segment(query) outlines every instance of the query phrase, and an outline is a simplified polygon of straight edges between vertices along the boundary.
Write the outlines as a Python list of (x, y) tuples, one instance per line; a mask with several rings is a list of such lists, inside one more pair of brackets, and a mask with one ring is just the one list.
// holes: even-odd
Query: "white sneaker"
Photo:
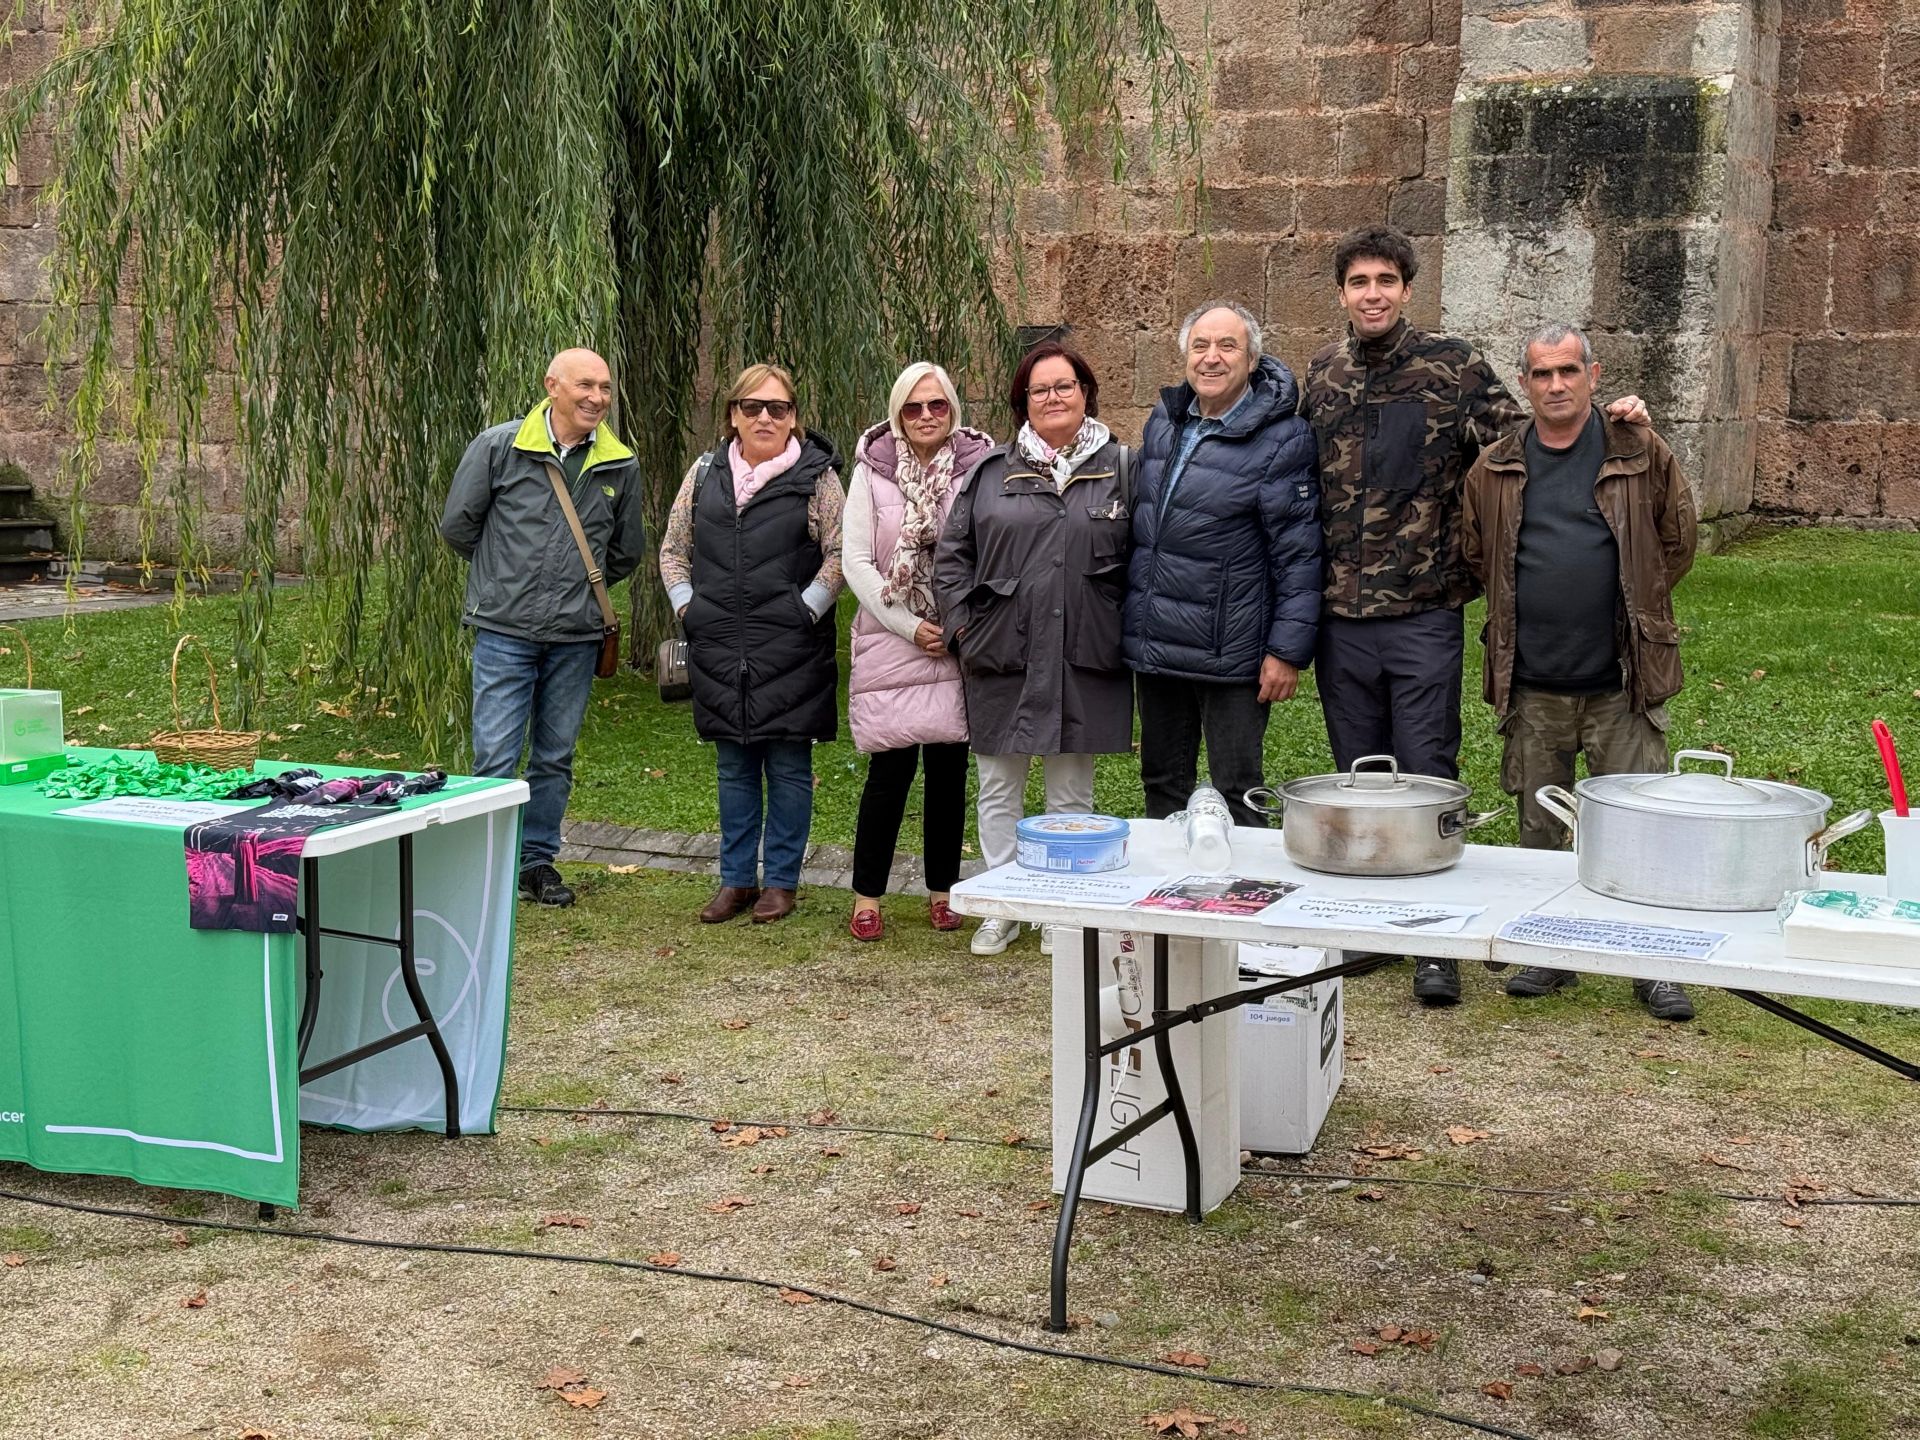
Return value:
[(1053, 952), (1056, 925), (1051, 924), (1042, 924), (1040, 928), (1040, 952), (1044, 955), (1051, 956)]
[(1002, 918), (989, 918), (982, 921), (972, 936), (970, 947), (972, 954), (984, 956), (1002, 954), (1020, 936), (1023, 927), (1020, 922)]

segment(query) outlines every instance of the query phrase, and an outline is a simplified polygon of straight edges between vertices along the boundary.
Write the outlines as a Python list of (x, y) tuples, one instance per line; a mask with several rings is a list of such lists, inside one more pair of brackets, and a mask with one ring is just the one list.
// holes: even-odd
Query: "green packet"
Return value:
[(218, 770), (199, 764), (176, 765), (160, 763), (149, 755), (145, 760), (118, 755), (91, 762), (70, 761), (65, 767), (48, 775), (37, 786), (48, 798), (63, 800), (91, 800), (133, 796), (154, 798), (223, 799), (255, 777), (250, 769)]
[(1857, 892), (1832, 890), (1789, 891), (1778, 911), (1783, 922), (1799, 904), (1854, 919), (1920, 924), (1920, 901), (1894, 899), (1882, 896), (1863, 895)]

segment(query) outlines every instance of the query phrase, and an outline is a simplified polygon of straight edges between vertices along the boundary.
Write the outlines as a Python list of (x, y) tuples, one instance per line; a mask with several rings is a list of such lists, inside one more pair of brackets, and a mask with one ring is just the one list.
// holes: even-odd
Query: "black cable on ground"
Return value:
[[(737, 1127), (784, 1128), (791, 1134), (812, 1131), (866, 1134), (1044, 1152), (1052, 1147), (1023, 1137), (1013, 1140), (833, 1123), (818, 1125), (807, 1122), (732, 1119), (671, 1110), (646, 1109), (500, 1105), (500, 1113), (551, 1114), (681, 1120), (709, 1125), (724, 1123)], [(1545, 1190), (1439, 1178), (1241, 1167), (1241, 1174), (1258, 1178), (1373, 1183), (1469, 1190), (1531, 1198), (1560, 1199), (1598, 1198), (1615, 1200), (1636, 1198), (1637, 1192)], [(1920, 1198), (1851, 1196), (1827, 1197), (1802, 1195), (1792, 1202), (1799, 1206), (1920, 1207)], [(1711, 1191), (1715, 1198), (1744, 1203), (1783, 1203), (1783, 1195)]]
[(321, 1231), (172, 1216), (154, 1212), (54, 1198), (0, 1189), (0, 1199), (108, 1218), (130, 1220), (177, 1228), (191, 1228), (375, 1249), (524, 1260), (587, 1266), (598, 1266), (798, 1293), (874, 1316), (909, 1323), (959, 1338), (1049, 1359), (1073, 1361), (1234, 1389), (1270, 1391), (1344, 1399), (1392, 1407), (1506, 1440), (1537, 1440), (1525, 1432), (1445, 1411), (1404, 1397), (1335, 1387), (1206, 1373), (1160, 1363), (1070, 1350), (992, 1334), (807, 1285), (747, 1275), (658, 1265), (645, 1261), (568, 1252), (545, 1252), (444, 1242), (391, 1240)]

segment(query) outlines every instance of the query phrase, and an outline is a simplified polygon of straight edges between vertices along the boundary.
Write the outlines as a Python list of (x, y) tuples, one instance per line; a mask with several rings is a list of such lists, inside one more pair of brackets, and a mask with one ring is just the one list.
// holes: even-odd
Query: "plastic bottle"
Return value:
[(1228, 871), (1232, 863), (1231, 839), (1232, 817), (1224, 796), (1211, 786), (1200, 786), (1191, 794), (1184, 815), (1184, 830), (1189, 865), (1196, 874), (1220, 874)]

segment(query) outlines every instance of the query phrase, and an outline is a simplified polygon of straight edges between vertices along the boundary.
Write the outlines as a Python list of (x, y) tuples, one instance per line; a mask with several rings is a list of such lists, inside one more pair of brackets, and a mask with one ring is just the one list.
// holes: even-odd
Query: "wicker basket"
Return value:
[(33, 655), (25, 632), (16, 626), (0, 623), (0, 631), (6, 631), (18, 636), (25, 663), (25, 689), (33, 690)]
[[(172, 707), (175, 729), (154, 734), (147, 743), (161, 763), (173, 764), (199, 764), (222, 770), (251, 767), (257, 759), (262, 732), (239, 732), (222, 729), (215, 669), (209, 653), (196, 636), (184, 633), (176, 645), (171, 664)], [(190, 731), (183, 728), (178, 689), (178, 669), (183, 648), (191, 641), (199, 649), (206, 665), (214, 728)]]

